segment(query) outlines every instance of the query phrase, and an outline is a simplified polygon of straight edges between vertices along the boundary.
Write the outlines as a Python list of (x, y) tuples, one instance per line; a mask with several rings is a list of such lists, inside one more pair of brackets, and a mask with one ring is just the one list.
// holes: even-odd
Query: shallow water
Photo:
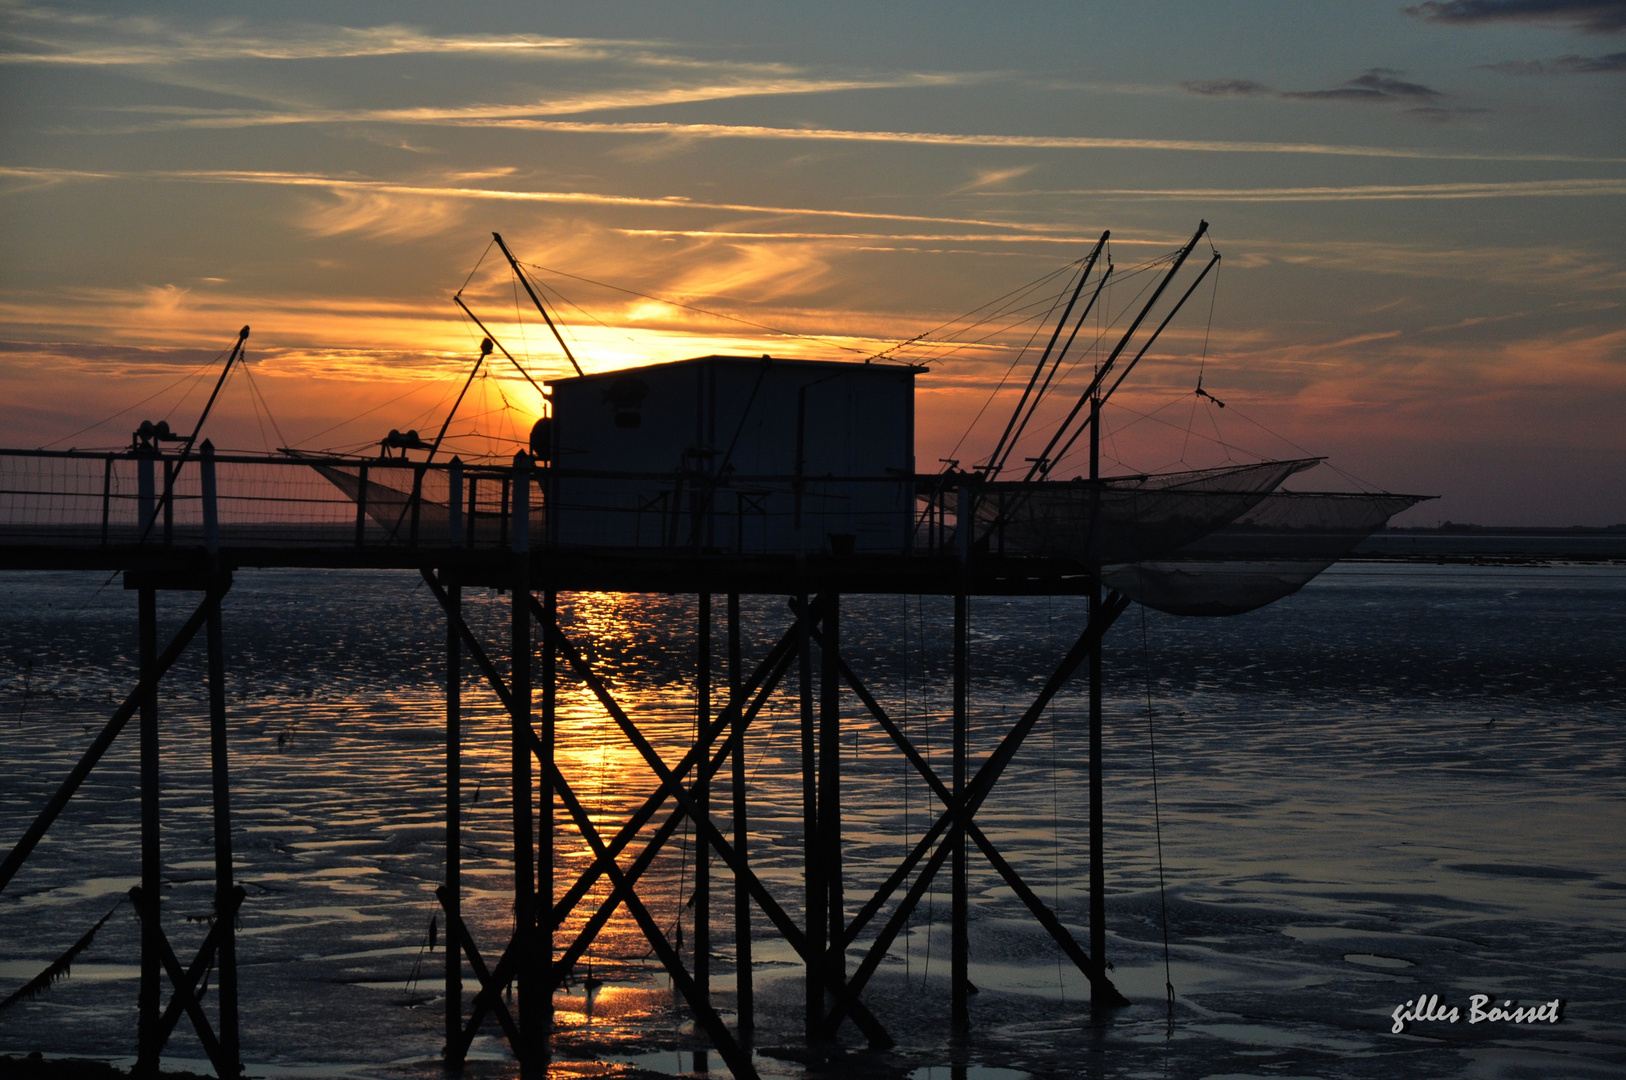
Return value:
[[(1348, 565), (1268, 610), (1226, 620), (1175, 619), (1130, 608), (1108, 639), (1106, 754), (1108, 958), (1133, 1007), (1092, 1022), (1086, 983), (979, 856), (971, 856), (973, 1038), (948, 1046), (946, 878), (924, 903), (866, 995), (901, 1046), (885, 1056), (854, 1050), (838, 1070), (926, 1078), (956, 1076), (1619, 1075), (1626, 1066), (1626, 568)], [(225, 604), (238, 877), (248, 890), (240, 930), (244, 1054), (255, 1074), (433, 1075), (441, 1042), (440, 951), (425, 948), (440, 870), (444, 627), (416, 576), (379, 572), (243, 572)], [(134, 596), (96, 575), (0, 574), (0, 843), (13, 841), (135, 680)], [(30, 978), (110, 909), (138, 874), (135, 726), (129, 727), (0, 899), (0, 997)], [(990, 837), (1082, 938), (1088, 885), (1084, 683), (1060, 695), (978, 817)], [(693, 731), (694, 597), (562, 596), (562, 623), (670, 763)], [(579, 983), (557, 995), (561, 1061), (600, 1053), (659, 1072), (694, 1072), (699, 1041), (633, 921), (620, 913), (588, 953), (602, 989), (588, 1020)], [(948, 602), (933, 598), (848, 597), (843, 606), (843, 646), (855, 669), (943, 774), (948, 771)], [(166, 919), (185, 956), (205, 934), (212, 886), (202, 639), (168, 676), (163, 692)], [(38, 1049), (125, 1058), (133, 1052), (138, 927), (125, 904), (62, 984), (0, 1015), (0, 1052)], [(850, 694), (844, 698), (843, 822), (849, 911), (857, 906), (926, 826), (935, 799)], [(470, 668), (464, 691), (464, 914), (486, 955), (499, 952), (510, 928), (506, 718)], [(1083, 626), (1076, 599), (973, 600), (973, 758), (988, 753)], [(793, 669), (748, 739), (753, 861), (791, 914), (801, 911), (799, 745)], [(561, 683), (558, 757), (565, 776), (605, 830), (653, 790), (653, 776), (582, 685)], [(764, 1075), (799, 1077), (800, 968), (757, 916), (758, 1064)], [(693, 846), (681, 828), (640, 886), (655, 919), (692, 947)], [(731, 880), (714, 869), (713, 987), (726, 1016), (733, 1003)], [(1529, 1004), (1564, 999), (1560, 1024), (1467, 1023), (1472, 993)], [(789, 624), (784, 598), (745, 599), (748, 668)], [(495, 656), (505, 651), (507, 598), (469, 592), (465, 610)], [(1394, 1008), (1429, 993), (1465, 1016), (1390, 1033)], [(561, 890), (591, 857), (560, 811), (556, 871)], [(478, 1072), (513, 1072), (494, 1026), (474, 1044)], [(1165, 888), (1160, 893), (1149, 734), (1155, 732)], [(161, 637), (187, 615), (185, 595), (160, 597)], [(1164, 911), (1176, 1005), (1171, 1036), (1164, 1006)], [(204, 1058), (183, 1020), (168, 1061)], [(724, 687), (721, 597), (714, 603), (716, 686)], [(565, 926), (569, 935), (606, 893), (600, 884)], [(727, 775), (714, 794), (727, 822)]]

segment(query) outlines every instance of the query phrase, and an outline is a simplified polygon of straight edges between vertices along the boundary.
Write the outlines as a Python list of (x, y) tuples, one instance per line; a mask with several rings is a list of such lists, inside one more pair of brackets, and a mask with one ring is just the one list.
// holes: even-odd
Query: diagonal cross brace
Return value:
[[(849, 924), (846, 941), (850, 943), (880, 909), (941, 834), (956, 820), (975, 828), (971, 820), (1040, 717), (1043, 710), (1100, 641), (1105, 632), (1128, 605), (1128, 598), (1114, 592), (1101, 607), (1099, 627), (1092, 622), (1059, 664), (1035, 700), (982, 765), (965, 789), (963, 810), (950, 799), (947, 808), (878, 891)], [(919, 880), (910, 896), (893, 915), (891, 933), (882, 935), (854, 977), (853, 985), (857, 986), (871, 974), (903, 921), (924, 889)], [(1071, 957), (1092, 980), (1092, 985), (1100, 986), (1115, 1003), (1122, 1000), (1101, 969), (1080, 950)], [(850, 1003), (844, 995), (838, 995), (837, 1007), (830, 1012), (828, 1023), (836, 1024)], [(946, 842), (933, 857), (933, 874), (950, 847)], [(1005, 861), (999, 857), (995, 868)], [(921, 880), (930, 881), (925, 872)], [(989, 844), (984, 853), (993, 851)]]
[[(591, 944), (619, 903), (622, 895), (620, 889), (615, 887), (558, 960), (555, 980), (560, 981), (568, 975), (576, 962)], [(636, 882), (687, 815), (681, 807), (674, 810), (625, 873), (628, 883)], [(743, 713), (742, 728), (752, 722), (789, 667), (793, 654), (787, 652), (758, 691), (752, 703)], [(723, 745), (701, 773), (707, 780), (715, 776), (732, 751), (729, 745)], [(633, 824), (640, 829), (650, 815), (634, 816)], [(664, 801), (664, 789), (659, 789), (653, 797), (656, 801)]]
[(447, 1053), (448, 1060), (460, 1061), (465, 1057), (484, 1013), (489, 1010), (494, 1012), (516, 1054), (521, 1044), (518, 1027), (501, 996), (507, 980), (500, 977), (512, 951), (512, 941), (495, 973), (488, 971), (475, 943), (460, 915), (454, 915), (450, 910), (445, 885), (435, 891), (443, 910), (447, 914), (449, 947), (461, 947), (482, 987), (476, 996), (471, 1017), (464, 1030), (455, 1054)]
[[(213, 962), (218, 943), (223, 931), (223, 921), (234, 918), (246, 895), (245, 889), (240, 886), (233, 888), (228, 899), (228, 910), (216, 913), (216, 917), (185, 976), (191, 993), (196, 996), (199, 983)], [(177, 992), (172, 998), (161, 1018), (157, 1043), (161, 1047), (166, 1044), (178, 1022), (184, 1008), (183, 997)]]
[[(757, 1073), (747, 1052), (743, 1051), (683, 964), (681, 959), (612, 858), (607, 871), (618, 892), (622, 893), (624, 902), (665, 966), (675, 985), (688, 1001), (699, 1025), (704, 1029), (736, 1080), (757, 1080)], [(553, 765), (552, 770), (556, 790), (582, 835), (597, 854), (602, 856), (607, 850), (590, 817), (557, 767)]]
[[(1116, 994), (1100, 965), (1094, 962), (1062, 923), (1056, 913), (1042, 901), (974, 821), (967, 819), (956, 819), (1013, 891), (1025, 904), (1079, 969), (1099, 991)], [(869, 711), (951, 812), (958, 808), (953, 794), (843, 659), (839, 662), (841, 674)], [(922, 892), (941, 864), (948, 845), (942, 845), (910, 893)], [(875, 951), (882, 955), (889, 947), (898, 929), (889, 923), (890, 934), (884, 934), (885, 942), (877, 941)], [(912, 900), (906, 899), (902, 906), (911, 910), (920, 897), (916, 894)], [(843, 944), (850, 945), (854, 936), (849, 934)]]
[[(561, 985), (622, 900), (624, 887), (617, 883), (570, 945), (553, 964), (553, 985)], [(628, 869), (624, 872), (625, 886), (629, 889), (639, 878), (687, 815), (679, 808), (674, 810)], [(761, 688), (743, 717), (747, 724), (755, 717), (788, 667), (791, 656), (787, 653)], [(463, 1041), (464, 1053), (485, 1014), (488, 998), (477, 996), (471, 1010)], [(505, 986), (516, 957), (511, 943), (501, 956), (492, 976), (497, 986)], [(705, 771), (708, 777), (715, 774), (727, 757), (729, 750), (725, 745), (714, 757)], [(531, 748), (541, 761), (541, 744), (532, 729)], [(652, 813), (634, 823), (633, 832), (637, 831)], [(657, 792), (656, 805), (664, 799), (664, 789)], [(564, 916), (557, 915), (561, 924)]]
[[(625, 879), (625, 887), (618, 883), (579, 937), (553, 967), (553, 983), (559, 983), (621, 901), (624, 893), (647, 867), (686, 814), (681, 807), (675, 811), (633, 865)], [(731, 723), (742, 701), (756, 694), (743, 716), (746, 725), (757, 715), (789, 665), (798, 628), (794, 625), (763, 661), (714, 724), (715, 734)], [(665, 800), (665, 787), (658, 788), (561, 902), (554, 907), (554, 926), (560, 925), (573, 907), (632, 840)], [(432, 574), (425, 570), (422, 575), (509, 715), (514, 713), (514, 699), (506, 684), (466, 622), (450, 607), (449, 598)], [(464, 1054), (492, 1002), (501, 1001), (484, 992), (476, 996), (461, 1041)], [(477, 974), (498, 988), (505, 985), (516, 958), (511, 941), (490, 976), (485, 976), (483, 966), (476, 965)], [(734, 738), (725, 740), (704, 773), (713, 776), (732, 749)], [(700, 754), (697, 746), (679, 766), (678, 776), (685, 774)], [(541, 757), (540, 741), (527, 721), (532, 750)], [(468, 948), (474, 948), (466, 928), (463, 932)]]
[[(607, 688), (555, 622), (542, 618), (545, 633), (582, 681), (586, 683), (618, 726), (660, 779), (667, 792), (689, 816), (706, 841), (750, 892), (754, 900), (791, 947), (806, 961), (815, 961), (819, 959), (803, 932), (766, 889), (707, 815), (699, 812), (687, 790), (618, 704)], [(861, 1002), (853, 1001), (849, 1006), (851, 1015), (873, 1047), (887, 1047), (895, 1044), (878, 1021)], [(827, 989), (839, 998), (846, 993), (846, 983), (840, 972), (829, 970), (828, 965), (813, 963)], [(533, 611), (541, 618), (541, 609), (532, 598)], [(691, 749), (685, 761), (697, 754), (698, 747)]]
[[(1114, 592), (1102, 607), (1102, 626), (1088, 626), (1047, 682), (1035, 701), (1001, 741), (993, 753), (979, 768), (965, 790), (966, 817), (973, 816), (1036, 723), (1044, 708), (1087, 657), (1093, 645), (1129, 603), (1128, 599)], [(857, 913), (849, 927), (849, 941), (870, 920), (930, 848), (932, 843), (951, 823), (955, 813), (951, 809), (941, 815), (873, 898)]]
[(141, 679), (31, 824), (0, 866), (0, 893), (17, 871), (148, 694), (154, 691), (159, 680), (176, 661), (213, 611), (217, 609), (226, 589), (219, 588), (208, 590), (203, 601), (178, 631), (158, 658), (150, 675)]
[[(463, 619), (451, 611), (447, 594), (429, 571), (425, 570), (422, 577), (447, 612), (471, 654), (504, 706), (513, 715), (513, 699), (500, 675)], [(754, 692), (764, 701), (760, 688), (783, 657), (789, 654), (795, 645), (796, 629), (794, 625), (761, 662), (743, 687), (739, 701), (731, 700), (712, 727), (713, 741), (732, 723), (741, 703)], [(611, 858), (617, 857), (632, 841), (664, 802), (666, 789), (662, 786), (656, 789), (607, 846)], [(554, 925), (559, 926), (605, 871), (605, 860), (598, 858), (554, 906)], [(680, 762), (674, 771), (678, 778), (683, 777), (701, 757), (698, 744)], [(733, 744), (731, 740), (724, 743), (724, 752)], [(533, 598), (533, 609), (539, 609)]]
[[(174, 995), (192, 1021), (198, 1037), (221, 1080), (235, 1080), (239, 1070), (238, 1062), (227, 1062), (224, 1051), (195, 994), (195, 982), (189, 980), (161, 927), (156, 927), (154, 938), (158, 946), (160, 960), (174, 988)], [(139, 885), (128, 891), (139, 917), (145, 910), (143, 893)]]

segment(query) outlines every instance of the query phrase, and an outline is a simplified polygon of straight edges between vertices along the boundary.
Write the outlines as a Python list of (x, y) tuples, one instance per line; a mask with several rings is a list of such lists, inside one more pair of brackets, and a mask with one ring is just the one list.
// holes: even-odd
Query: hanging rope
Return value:
[(75, 943), (35, 978), (0, 1002), (0, 1013), (16, 1004), (30, 1000), (43, 993), (58, 981), (69, 976), (73, 962), (91, 946), (97, 933), (124, 902), (122, 898)]
[(1141, 604), (1141, 624), (1143, 644), (1143, 673), (1145, 681), (1153, 795), (1154, 799), (1154, 819), (1159, 881), (1159, 892), (1164, 954), (1168, 1033), (1172, 1036), (1175, 995), (1171, 971), (1165, 886), (1165, 874), (1161, 838), (1160, 803), (1157, 777), (1154, 716), (1146, 607)]

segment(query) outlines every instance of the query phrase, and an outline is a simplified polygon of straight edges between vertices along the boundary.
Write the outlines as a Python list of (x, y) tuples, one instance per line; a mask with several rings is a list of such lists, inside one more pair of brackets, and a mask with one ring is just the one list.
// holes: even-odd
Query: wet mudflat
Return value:
[[(1130, 608), (1109, 636), (1107, 734), (1108, 959), (1133, 1008), (1092, 1017), (1086, 983), (980, 857), (972, 856), (972, 1038), (958, 1046), (948, 1038), (948, 880), (924, 900), (866, 997), (900, 1046), (870, 1055), (849, 1026), (839, 1061), (811, 1060), (802, 1045), (799, 965), (757, 917), (758, 1067), (765, 1076), (977, 1077), (1619, 1075), (1626, 1067), (1626, 718), (1626, 567), (1394, 567), (1352, 563), (1271, 609), (1228, 620), (1174, 619)], [(444, 933), (429, 939), (442, 853), (443, 625), (433, 599), (411, 574), (244, 572), (225, 603), (238, 877), (248, 892), (239, 930), (244, 1051), (252, 1075), (438, 1076)], [(0, 596), (0, 842), (11, 844), (135, 680), (135, 597), (99, 576), (6, 574)], [(137, 773), (133, 727), (119, 740), (0, 901), (0, 997), (32, 977), (112, 907), (137, 877)], [(978, 817), (991, 838), (1080, 936), (1087, 916), (1086, 705), (1082, 680), (1058, 699)], [(618, 914), (587, 956), (601, 983), (589, 1017), (581, 980), (557, 994), (559, 1075), (592, 1075), (613, 1067), (722, 1075), (632, 920)], [(561, 622), (670, 762), (693, 734), (694, 597), (564, 596)], [(855, 669), (941, 772), (949, 770), (949, 603), (936, 598), (846, 597), (843, 646)], [(174, 668), (163, 690), (165, 918), (180, 953), (207, 932), (212, 883), (202, 648)], [(70, 1053), (126, 1061), (133, 1054), (138, 927), (125, 903), (63, 983), (0, 1016), (0, 1053)], [(930, 822), (934, 797), (849, 694), (844, 715), (843, 818), (849, 911), (865, 899)], [(465, 916), (487, 955), (500, 951), (511, 926), (507, 720), (471, 669), (464, 693)], [(1077, 600), (987, 599), (973, 600), (973, 760), (992, 749), (1084, 624)], [(790, 912), (802, 908), (800, 752), (794, 672), (752, 728), (746, 761), (755, 865)], [(562, 680), (558, 752), (562, 770), (603, 829), (653, 791), (653, 777), (582, 685)], [(640, 889), (657, 920), (691, 952), (694, 837), (680, 829)], [(727, 1019), (733, 1006), (732, 881), (714, 869), (713, 987)], [(1471, 994), (1528, 1005), (1563, 999), (1561, 1023), (1468, 1022)], [(790, 623), (783, 598), (745, 599), (748, 667)], [(507, 598), (469, 593), (469, 619), (497, 654), (505, 653)], [(512, 1076), (514, 1067), (494, 1026), (475, 1041), (471, 1075)], [(555, 859), (561, 888), (591, 857), (560, 811)], [(1396, 1007), (1434, 993), (1460, 1021), (1418, 1020), (1392, 1033)], [(204, 1073), (202, 1050), (182, 1023), (166, 1062)], [(1149, 735), (1156, 731), (1165, 888), (1160, 892)], [(185, 618), (186, 595), (161, 598), (161, 635)], [(571, 916), (561, 943), (607, 894), (601, 884)], [(1176, 1000), (1171, 1034), (1165, 1004), (1164, 925)], [(716, 684), (725, 686), (719, 598)], [(727, 777), (713, 795), (727, 831)]]

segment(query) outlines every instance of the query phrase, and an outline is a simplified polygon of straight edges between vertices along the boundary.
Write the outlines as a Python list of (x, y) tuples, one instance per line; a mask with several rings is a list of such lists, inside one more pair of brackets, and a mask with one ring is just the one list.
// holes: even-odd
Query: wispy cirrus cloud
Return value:
[(1482, 65), (1480, 69), (1506, 74), (1526, 76), (1535, 75), (1555, 75), (1613, 73), (1626, 71), (1626, 51), (1596, 56), (1569, 54), (1549, 60), (1521, 61), (1506, 61), (1494, 64)]
[(1282, 91), (1279, 96), (1290, 99), (1309, 100), (1331, 100), (1370, 103), (1433, 101), (1448, 95), (1425, 85), (1400, 79), (1401, 71), (1385, 68), (1372, 68), (1334, 88), (1304, 91)]
[(1205, 96), (1254, 96), (1273, 95), (1277, 92), (1268, 85), (1253, 80), (1236, 78), (1187, 81), (1180, 85), (1189, 92)]
[(877, 79), (819, 79), (789, 76), (654, 87), (628, 87), (526, 102), (384, 108), (337, 108), (297, 106), (257, 109), (143, 105), (111, 108), (110, 112), (155, 117), (140, 123), (101, 129), (103, 133), (128, 134), (160, 130), (221, 130), (296, 125), (387, 124), (445, 126), (485, 126), (528, 119), (756, 97), (834, 93), (861, 90), (913, 88), (962, 84), (978, 76), (908, 74)]
[(1561, 154), (1515, 154), (1463, 151), (1439, 148), (1272, 141), (1135, 138), (1087, 136), (1043, 136), (797, 127), (793, 128), (738, 124), (518, 119), (471, 121), (468, 125), (548, 132), (618, 135), (648, 135), (701, 139), (744, 139), (887, 143), (891, 144), (1052, 150), (1132, 150), (1225, 153), (1286, 154), (1430, 160), (1615, 163), (1626, 161), (1626, 157), (1597, 157)]
[(1015, 195), (1048, 196), (1062, 195), (1097, 198), (1216, 202), (1309, 202), (1442, 200), (1535, 197), (1626, 196), (1626, 178), (1577, 178), (1534, 181), (1475, 182), (1399, 185), (1367, 185), (1300, 187), (1144, 189), (1140, 188), (1004, 191), (997, 193), (1002, 197)]
[(1621, 0), (1428, 0), (1418, 5), (1401, 9), (1405, 14), (1439, 23), (1465, 25), (1500, 23), (1528, 23), (1570, 27), (1588, 33), (1602, 34), (1626, 31), (1626, 3)]
[(1437, 120), (1452, 120), (1487, 111), (1480, 107), (1442, 104), (1450, 95), (1427, 85), (1399, 78), (1403, 73), (1394, 69), (1375, 67), (1334, 87), (1309, 90), (1281, 90), (1253, 80), (1239, 78), (1187, 81), (1180, 85), (1187, 92), (1207, 97), (1270, 97), (1287, 100), (1342, 102), (1346, 103), (1408, 105), (1407, 113), (1424, 119)]
[(477, 35), (436, 34), (400, 24), (360, 27), (308, 24), (283, 25), (273, 33), (240, 19), (218, 19), (203, 25), (148, 16), (123, 16), (89, 12), (69, 13), (46, 7), (8, 4), (0, 14), (12, 27), (13, 48), (0, 53), (0, 63), (94, 66), (139, 66), (239, 60), (301, 60), (444, 54), (468, 54), (497, 57), (592, 60), (647, 49), (650, 42), (554, 37), (530, 34)]

